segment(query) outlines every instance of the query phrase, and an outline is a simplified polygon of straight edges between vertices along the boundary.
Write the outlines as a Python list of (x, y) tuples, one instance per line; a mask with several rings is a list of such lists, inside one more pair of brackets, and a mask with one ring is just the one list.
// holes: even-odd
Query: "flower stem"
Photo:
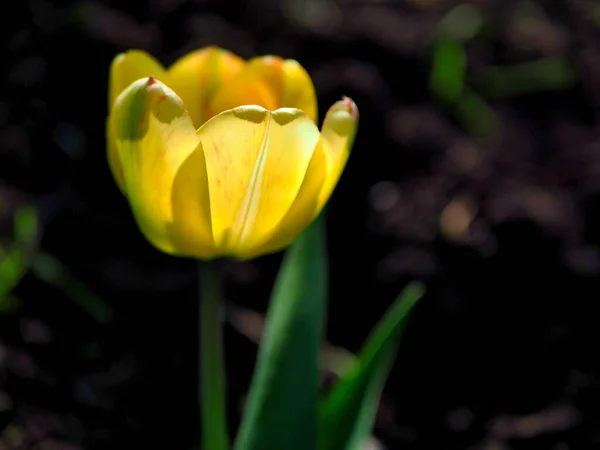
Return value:
[(221, 279), (216, 262), (200, 262), (199, 271), (199, 288), (200, 294), (199, 317), (199, 332), (200, 366), (199, 395), (202, 432), (202, 450), (227, 450), (229, 446), (227, 427), (226, 410), (224, 357), (222, 337), (222, 319), (221, 315), (222, 291)]

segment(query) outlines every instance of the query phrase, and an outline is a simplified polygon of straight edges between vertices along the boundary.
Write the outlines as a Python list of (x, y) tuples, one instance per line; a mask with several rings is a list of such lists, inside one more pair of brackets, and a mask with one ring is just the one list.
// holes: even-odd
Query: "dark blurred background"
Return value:
[[(372, 449), (600, 449), (600, 333), (595, 302), (600, 301), (600, 1), (586, 0), (231, 0), (154, 0), (146, 2), (26, 0), (9, 4), (0, 15), (1, 56), (0, 95), (0, 449), (78, 450), (144, 448), (193, 449), (197, 439), (196, 378), (196, 262), (162, 255), (143, 239), (109, 171), (104, 150), (108, 66), (116, 53), (132, 48), (145, 49), (167, 64), (198, 46), (218, 45), (246, 57), (272, 53), (299, 60), (313, 77), (320, 104), (320, 117), (342, 94), (352, 97), (360, 107), (360, 125), (352, 156), (328, 209), (331, 281), (327, 336), (332, 346), (355, 352), (400, 289), (412, 279), (424, 280), (429, 291), (414, 314), (380, 406)], [(225, 331), (231, 427), (236, 427), (253, 367), (263, 314), (281, 254), (245, 263), (226, 264), (226, 287), (229, 323)], [(323, 378), (332, 381), (338, 358), (332, 358)]]

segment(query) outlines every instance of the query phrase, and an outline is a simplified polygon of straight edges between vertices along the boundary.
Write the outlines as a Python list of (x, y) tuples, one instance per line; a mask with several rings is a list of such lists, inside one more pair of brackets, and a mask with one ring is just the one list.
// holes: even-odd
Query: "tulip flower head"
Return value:
[(320, 132), (317, 126), (317, 101), (311, 78), (298, 62), (271, 56), (259, 57), (245, 61), (226, 50), (210, 47), (187, 54), (167, 69), (145, 52), (134, 50), (119, 55), (113, 60), (110, 70), (107, 134), (108, 158), (115, 180), (128, 200), (139, 228), (154, 246), (169, 254), (206, 259), (225, 257), (246, 259), (282, 250), (318, 215), (329, 198), (345, 166), (357, 127), (358, 109), (352, 100), (345, 98), (333, 105), (327, 113)]

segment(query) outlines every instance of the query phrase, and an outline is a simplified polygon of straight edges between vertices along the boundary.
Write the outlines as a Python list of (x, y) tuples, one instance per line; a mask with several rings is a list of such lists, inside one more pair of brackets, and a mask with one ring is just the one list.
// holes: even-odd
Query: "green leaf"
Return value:
[(11, 248), (11, 249), (0, 255), (0, 303), (4, 295), (10, 292), (20, 281), (26, 272), (26, 265), (22, 251), (18, 248)]
[(491, 106), (479, 95), (474, 90), (466, 88), (451, 112), (454, 116), (470, 134), (481, 137), (486, 136), (498, 136), (500, 129), (500, 120)]
[(13, 220), (14, 224), (14, 238), (8, 247), (4, 248), (0, 248), (0, 299), (17, 286), (27, 271), (27, 267), (35, 246), (35, 242), (38, 226), (37, 212), (34, 206), (28, 205), (23, 205), (17, 209)]
[(318, 437), (319, 357), (326, 300), (326, 255), (324, 223), (324, 215), (310, 225), (287, 252), (275, 284), (266, 318), (265, 332), (259, 349), (257, 363), (235, 447), (236, 450), (316, 450)]
[(3, 311), (11, 310), (15, 304), (14, 297), (10, 295), (11, 291), (18, 285), (27, 272), (28, 267), (32, 255), (35, 251), (36, 239), (38, 224), (37, 212), (34, 206), (25, 204), (21, 206), (16, 210), (13, 222), (13, 238), (7, 247), (0, 247), (0, 310)]
[(409, 314), (416, 303), (423, 295), (424, 289), (420, 283), (413, 283), (405, 288), (372, 332), (358, 356), (358, 362), (334, 387), (321, 406), (320, 449), (325, 450), (357, 450), (362, 448), (370, 435), (373, 425), (380, 395), (396, 356), (399, 345), (399, 340), (408, 320)]
[(439, 100), (450, 104), (456, 101), (462, 93), (465, 85), (465, 76), (467, 64), (467, 56), (463, 45), (459, 40), (444, 39), (436, 42), (433, 52), (433, 58), (429, 84), (431, 91)]
[(512, 65), (487, 67), (474, 74), (474, 84), (485, 96), (493, 98), (511, 98), (534, 93), (565, 90), (574, 86), (577, 82), (577, 74), (571, 61), (563, 57), (550, 56), (533, 61)]

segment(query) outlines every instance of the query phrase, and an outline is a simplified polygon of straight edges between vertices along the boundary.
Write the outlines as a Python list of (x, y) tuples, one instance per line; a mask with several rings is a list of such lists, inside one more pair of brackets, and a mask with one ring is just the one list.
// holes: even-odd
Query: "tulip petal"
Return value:
[(358, 109), (352, 100), (347, 98), (334, 104), (329, 110), (326, 116), (321, 133), (321, 137), (314, 151), (302, 185), (292, 206), (286, 215), (275, 229), (275, 233), (259, 248), (254, 251), (261, 253), (271, 253), (286, 247), (307, 226), (318, 216), (331, 194), (346, 164), (356, 131), (358, 116)]
[(174, 246), (177, 250), (177, 254), (184, 256), (191, 256), (203, 259), (209, 259), (217, 255), (212, 235), (211, 222), (211, 213), (208, 181), (205, 156), (201, 143), (184, 161), (175, 177), (172, 193), (173, 221), (170, 232)]
[(180, 96), (197, 128), (212, 116), (207, 112), (208, 102), (222, 84), (234, 76), (245, 64), (244, 60), (231, 52), (212, 46), (194, 51), (182, 57), (169, 67), (163, 81)]
[(213, 237), (215, 244), (226, 255), (251, 255), (253, 247), (265, 241), (290, 208), (301, 186), (319, 136), (318, 130), (312, 121), (300, 110), (285, 108), (272, 112), (259, 106), (252, 105), (239, 107), (222, 113), (209, 121), (198, 131), (205, 153), (209, 187)]
[(112, 123), (110, 116), (107, 118), (106, 131), (107, 153), (109, 166), (117, 185), (123, 194), (125, 193), (125, 189), (123, 172), (118, 155)]
[(296, 108), (302, 110), (313, 122), (317, 123), (318, 110), (315, 89), (310, 76), (302, 66), (295, 60), (288, 59), (283, 62), (284, 79), (280, 106), (285, 107)]
[(315, 91), (311, 78), (305, 70), (297, 61), (289, 59), (285, 60), (276, 56), (262, 56), (251, 59), (236, 74), (233, 78), (219, 89), (211, 103), (210, 111), (214, 114), (242, 105), (255, 104), (271, 110), (283, 107), (301, 109), (315, 124), (317, 119), (317, 103)]
[(349, 98), (345, 97), (344, 99), (337, 102), (329, 109), (326, 115), (322, 126), (320, 143), (322, 144), (327, 162), (327, 175), (319, 194), (318, 206), (317, 207), (319, 212), (328, 200), (337, 184), (348, 159), (352, 146), (356, 132), (358, 123), (358, 109), (355, 103)]
[[(264, 254), (273, 253), (284, 248), (304, 230), (316, 216), (318, 207), (318, 194), (325, 179), (327, 174), (326, 165), (326, 158), (323, 149), (322, 144), (318, 143), (314, 151), (302, 184), (292, 205), (275, 229), (273, 234), (266, 239), (260, 246), (256, 246), (253, 250), (255, 254)], [(253, 257), (251, 254), (241, 256), (248, 257)]]
[(152, 55), (140, 50), (131, 50), (124, 53), (120, 53), (113, 59), (110, 67), (109, 80), (109, 89), (108, 106), (110, 111), (118, 95), (133, 82), (141, 78), (153, 76), (160, 79), (166, 70), (162, 66)]
[(226, 110), (245, 105), (257, 105), (270, 110), (275, 110), (281, 106), (279, 92), (282, 85), (282, 59), (277, 57), (258, 57), (250, 60), (227, 82), (218, 89), (209, 104), (209, 114), (216, 115)]
[[(127, 52), (118, 54), (113, 60), (110, 67), (109, 76), (109, 85), (108, 108), (109, 114), (112, 109), (115, 101), (119, 94), (132, 83), (141, 78), (150, 76), (161, 77), (164, 72), (163, 66), (154, 58), (146, 52), (139, 50), (131, 50)], [(121, 166), (117, 156), (117, 152), (113, 132), (110, 125), (110, 119), (108, 119), (106, 133), (108, 158), (110, 168), (119, 187), (124, 193), (124, 185), (123, 174)]]
[(185, 110), (181, 99), (168, 87), (151, 76), (134, 82), (117, 98), (111, 118), (118, 158), (122, 168), (125, 190), (138, 225), (148, 240), (158, 248), (168, 253), (172, 253), (176, 251), (169, 233), (172, 220), (172, 209), (171, 194), (175, 176), (184, 161), (198, 146), (199, 140), (191, 119)]

